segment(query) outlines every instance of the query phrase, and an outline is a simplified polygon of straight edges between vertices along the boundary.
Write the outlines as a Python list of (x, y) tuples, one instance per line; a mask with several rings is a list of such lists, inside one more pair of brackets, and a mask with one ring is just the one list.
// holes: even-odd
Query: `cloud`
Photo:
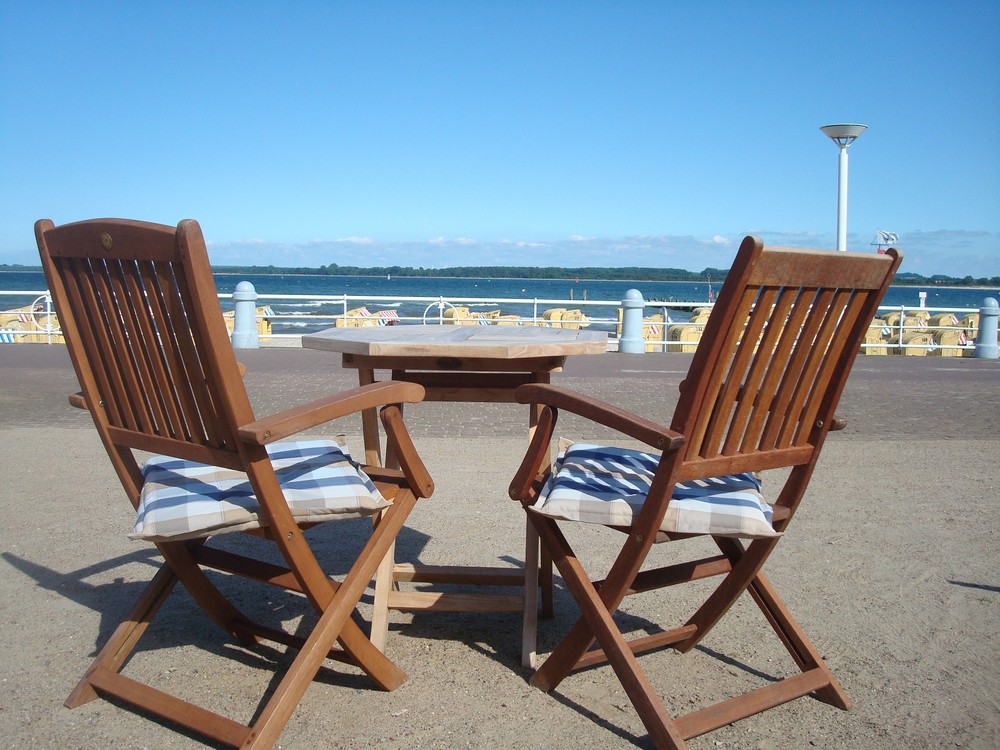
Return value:
[[(451, 238), (447, 238), (443, 236), (439, 236), (428, 241), (429, 244), (434, 245), (459, 245), (466, 246), (480, 244), (477, 240), (465, 237)], [(411, 245), (415, 243), (407, 243)]]
[(519, 248), (543, 248), (548, 246), (548, 243), (538, 242), (517, 241), (508, 239), (502, 239), (499, 243), (500, 245), (509, 246), (513, 246)]
[(727, 238), (720, 235), (715, 235), (711, 238), (713, 243), (719, 245), (728, 245), (732, 244), (731, 240)]
[(373, 245), (376, 240), (366, 237), (351, 236), (337, 239), (334, 241), (338, 243), (360, 245)]

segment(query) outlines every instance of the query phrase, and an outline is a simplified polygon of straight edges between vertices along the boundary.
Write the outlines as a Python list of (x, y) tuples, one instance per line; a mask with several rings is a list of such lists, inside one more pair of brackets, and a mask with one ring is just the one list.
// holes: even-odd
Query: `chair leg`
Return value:
[(333, 598), (324, 609), (317, 623), (251, 729), (243, 748), (269, 748), (276, 742), (282, 730), (324, 661), (333, 642), (337, 640), (371, 678), (390, 691), (405, 680), (405, 674), (372, 645), (350, 618), (376, 570), (416, 502), (416, 498), (409, 490), (398, 493), (392, 506), (383, 517), (342, 582), (337, 587)]
[(732, 564), (732, 571), (688, 623), (698, 626), (694, 637), (678, 645), (678, 650), (686, 652), (705, 636), (744, 591), (748, 591), (802, 672), (817, 670), (825, 676), (827, 685), (815, 691), (820, 700), (845, 710), (851, 706), (850, 699), (806, 635), (769, 582), (760, 570), (776, 544), (778, 539), (756, 540), (746, 550), (738, 540), (726, 538), (715, 538), (716, 543)]
[(97, 694), (90, 682), (91, 675), (99, 668), (117, 672), (130, 655), (162, 604), (170, 594), (178, 579), (168, 565), (162, 565), (148, 585), (128, 616), (121, 622), (64, 703), (67, 708), (75, 708), (97, 698)]
[(702, 640), (728, 611), (738, 598), (750, 585), (777, 543), (777, 538), (756, 540), (746, 549), (735, 539), (715, 537), (714, 540), (731, 564), (731, 570), (708, 598), (689, 619), (685, 625), (695, 626), (694, 634), (688, 639), (678, 644), (676, 649), (685, 654)]
[[(325, 660), (331, 645), (338, 638), (338, 634), (349, 620), (356, 605), (351, 596), (352, 591), (348, 589), (337, 595), (324, 612), (259, 716), (252, 726), (244, 744), (244, 748), (269, 748), (274, 745), (305, 692)], [(371, 664), (359, 665), (371, 676)], [(381, 655), (373, 646), (374, 653)]]
[(253, 626), (208, 580), (184, 543), (162, 545), (160, 549), (167, 561), (156, 574), (128, 618), (120, 625), (65, 703), (72, 708), (97, 697), (98, 692), (108, 692), (132, 704), (193, 729), (224, 744), (249, 748), (269, 748), (275, 743), (302, 696), (329, 655), (335, 642), (339, 642), (349, 658), (383, 689), (391, 690), (405, 682), (406, 675), (372, 644), (351, 617), (379, 565), (416, 502), (413, 492), (399, 492), (393, 505), (365, 545), (341, 584), (324, 579), (329, 588), (310, 592), (316, 601), (325, 601), (318, 621), (298, 651), (254, 723), (248, 727), (120, 675), (119, 671), (158, 610), (179, 580), (210, 615), (228, 630), (259, 640), (248, 626)]
[[(572, 669), (594, 641), (594, 635), (585, 618), (581, 617), (529, 679), (530, 684), (546, 693), (553, 690)], [(534, 515), (528, 512), (529, 523), (536, 531), (541, 540), (543, 548), (548, 546), (553, 561), (565, 580), (568, 575), (563, 569), (569, 559), (575, 557), (567, 541), (554, 521), (545, 517)], [(571, 587), (571, 593), (576, 597), (576, 591)]]
[[(595, 632), (582, 616), (532, 677), (531, 684), (547, 692), (555, 687), (573, 669), (595, 640)], [(606, 578), (600, 585), (600, 598), (607, 612), (614, 612), (624, 598), (655, 539), (655, 535), (637, 535), (627, 539)], [(553, 519), (528, 511), (529, 518), (536, 529), (542, 542), (542, 549), (548, 549), (552, 560), (566, 580), (563, 567), (570, 561), (579, 567), (579, 561), (558, 525)], [(588, 588), (594, 588), (582, 567), (575, 575), (581, 575)]]
[(622, 597), (603, 592), (604, 596), (592, 585), (586, 572), (555, 523), (552, 519), (533, 518), (543, 543), (549, 545), (553, 560), (581, 610), (582, 618), (532, 678), (531, 684), (547, 692), (556, 686), (596, 638), (656, 747), (660, 750), (684, 750), (687, 746), (683, 738), (612, 617), (612, 611), (605, 602), (605, 596), (613, 600), (615, 608)]
[[(250, 622), (211, 582), (193, 556), (192, 550), (183, 542), (157, 544), (157, 548), (184, 587), (204, 612), (227, 633), (243, 645), (250, 646), (261, 640), (242, 625)], [(195, 544), (204, 544), (203, 540)]]
[(758, 573), (749, 590), (752, 596), (787, 649), (803, 672), (813, 669), (817, 669), (823, 672), (830, 684), (816, 691), (817, 699), (843, 710), (850, 710), (851, 700), (804, 631), (793, 617), (768, 580), (762, 573)]

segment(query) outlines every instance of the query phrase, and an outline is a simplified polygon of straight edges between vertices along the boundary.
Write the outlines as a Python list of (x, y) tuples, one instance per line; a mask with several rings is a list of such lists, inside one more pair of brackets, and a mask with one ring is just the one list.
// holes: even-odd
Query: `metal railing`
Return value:
[[(623, 333), (623, 301), (532, 298), (418, 297), (343, 295), (254, 294), (256, 319), (264, 344), (285, 341), (292, 343), (305, 332), (336, 326), (412, 324), (501, 325), (532, 325), (576, 328), (590, 326), (609, 333), (609, 348), (617, 351)], [(861, 349), (864, 354), (927, 354), (945, 356), (971, 356), (975, 349), (980, 308), (936, 308), (903, 306), (882, 306)], [(694, 351), (711, 310), (711, 303), (643, 301), (642, 336), (645, 351)], [(20, 291), (0, 291), (0, 309), (4, 298), (34, 298), (30, 305), (0, 313), (0, 342), (60, 343), (62, 338), (47, 289)], [(307, 304), (334, 310), (330, 312), (275, 311), (273, 307)], [(232, 308), (233, 294), (219, 294), (224, 306)], [(567, 319), (555, 312), (569, 310), (572, 314)], [(368, 306), (381, 308), (375, 312), (367, 311)], [(486, 312), (471, 312), (472, 307)]]

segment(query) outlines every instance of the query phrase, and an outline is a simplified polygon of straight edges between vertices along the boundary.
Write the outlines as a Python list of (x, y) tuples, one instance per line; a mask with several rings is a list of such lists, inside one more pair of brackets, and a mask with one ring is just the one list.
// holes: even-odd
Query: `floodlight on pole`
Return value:
[(859, 124), (834, 124), (820, 127), (820, 130), (832, 140), (839, 148), (838, 195), (837, 234), (837, 250), (846, 252), (847, 216), (848, 168), (848, 161), (847, 148), (867, 129), (867, 125)]

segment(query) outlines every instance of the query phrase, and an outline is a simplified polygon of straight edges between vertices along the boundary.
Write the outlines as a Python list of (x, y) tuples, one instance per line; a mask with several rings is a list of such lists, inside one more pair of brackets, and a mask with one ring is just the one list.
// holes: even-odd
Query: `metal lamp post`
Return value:
[(836, 124), (820, 127), (821, 131), (835, 142), (839, 149), (837, 237), (837, 250), (846, 252), (847, 216), (848, 164), (847, 148), (867, 129), (867, 125), (859, 124)]

